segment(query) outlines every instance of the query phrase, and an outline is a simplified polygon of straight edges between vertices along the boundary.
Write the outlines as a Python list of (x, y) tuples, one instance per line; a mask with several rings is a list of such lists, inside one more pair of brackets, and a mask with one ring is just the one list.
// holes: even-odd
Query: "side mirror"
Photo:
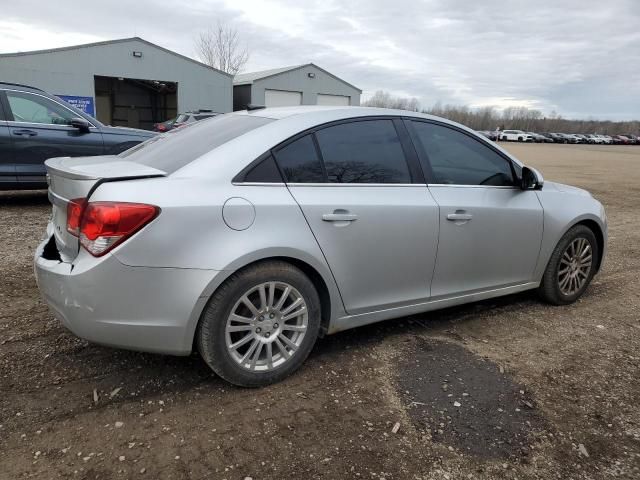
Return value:
[(87, 133), (90, 131), (90, 123), (86, 120), (82, 118), (78, 117), (71, 119), (70, 124), (72, 127), (76, 128), (82, 132)]
[(538, 190), (542, 189), (544, 182), (542, 175), (538, 171), (534, 169), (529, 167), (523, 166), (522, 171), (520, 188), (523, 190)]

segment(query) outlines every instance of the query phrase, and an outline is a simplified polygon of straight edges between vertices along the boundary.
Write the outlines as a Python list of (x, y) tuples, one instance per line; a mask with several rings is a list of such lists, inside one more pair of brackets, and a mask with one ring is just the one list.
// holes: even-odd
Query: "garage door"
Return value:
[(266, 107), (271, 107), (294, 106), (301, 105), (302, 101), (302, 92), (291, 91), (273, 90), (265, 89), (265, 103)]
[(342, 106), (346, 106), (350, 105), (350, 97), (348, 96), (337, 95), (323, 94), (317, 94), (317, 104), (319, 105)]

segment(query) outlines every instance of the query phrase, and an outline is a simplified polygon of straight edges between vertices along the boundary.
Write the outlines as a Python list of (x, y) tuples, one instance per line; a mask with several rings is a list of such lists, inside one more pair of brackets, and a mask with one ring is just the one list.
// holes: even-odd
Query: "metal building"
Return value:
[(352, 85), (312, 63), (301, 65), (236, 75), (234, 79), (233, 96), (233, 104), (234, 110), (244, 109), (249, 104), (264, 105), (268, 107), (302, 105), (359, 105), (362, 90)]
[(0, 81), (25, 84), (43, 89), (68, 101), (106, 124), (150, 129), (154, 123), (163, 121), (173, 117), (179, 112), (201, 109), (208, 109), (218, 112), (228, 112), (232, 110), (233, 79), (231, 75), (137, 37), (47, 50), (5, 54), (0, 54)]

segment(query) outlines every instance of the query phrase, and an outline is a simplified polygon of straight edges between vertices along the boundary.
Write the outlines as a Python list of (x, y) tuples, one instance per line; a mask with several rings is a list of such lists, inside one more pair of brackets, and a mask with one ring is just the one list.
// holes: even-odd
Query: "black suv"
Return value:
[(77, 109), (58, 98), (34, 87), (0, 82), (0, 190), (46, 188), (46, 173), (44, 161), (49, 158), (63, 156), (85, 156), (117, 154), (155, 135), (153, 132), (128, 128), (105, 126), (92, 117)]

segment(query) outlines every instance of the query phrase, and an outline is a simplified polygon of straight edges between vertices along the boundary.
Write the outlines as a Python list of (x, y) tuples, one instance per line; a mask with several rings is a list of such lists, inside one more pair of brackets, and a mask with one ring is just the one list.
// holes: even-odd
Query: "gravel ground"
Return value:
[(32, 253), (45, 229), (49, 207), (43, 192), (0, 193), (0, 251), (2, 258), (0, 293), (0, 478), (149, 479), (264, 479), (283, 478), (438, 479), (493, 478), (526, 479), (569, 479), (640, 478), (640, 347), (640, 147), (507, 144), (520, 159), (540, 169), (546, 178), (587, 188), (605, 204), (609, 218), (610, 250), (604, 268), (581, 301), (563, 308), (540, 304), (533, 294), (527, 293), (355, 329), (320, 340), (308, 361), (297, 374), (277, 385), (258, 390), (236, 389), (215, 378), (197, 356), (178, 358), (123, 351), (96, 346), (74, 337), (55, 320), (38, 296), (32, 272)]

